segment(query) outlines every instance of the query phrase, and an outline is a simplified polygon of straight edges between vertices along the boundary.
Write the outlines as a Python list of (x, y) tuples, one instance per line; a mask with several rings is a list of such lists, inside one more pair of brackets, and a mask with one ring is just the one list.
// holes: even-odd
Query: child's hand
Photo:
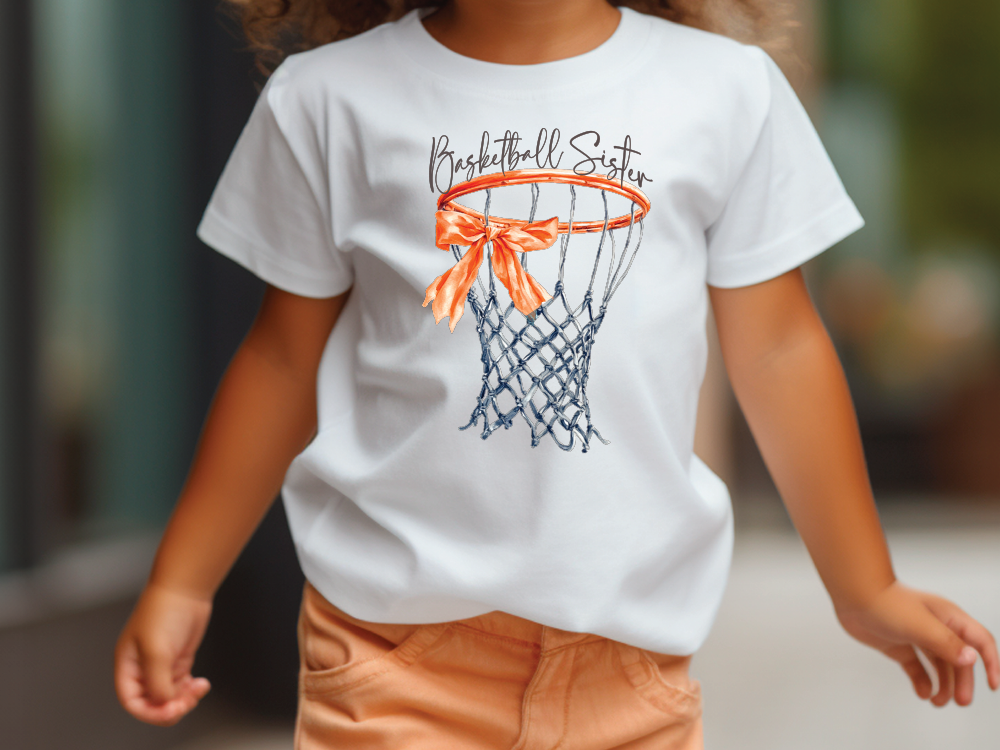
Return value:
[[(965, 706), (972, 703), (976, 650), (982, 655), (990, 687), (994, 690), (1000, 689), (1000, 662), (994, 637), (984, 627), (953, 603), (941, 597), (906, 587), (897, 582), (884, 589), (867, 607), (851, 609), (837, 608), (837, 616), (846, 631), (854, 638), (881, 651), (890, 658), (900, 663), (912, 682), (917, 695), (922, 699), (929, 699), (936, 706), (945, 706), (953, 696), (958, 705)], [(934, 665), (938, 675), (939, 687), (937, 693), (931, 698), (932, 686), (930, 679), (914, 648), (920, 648)]]
[(126, 710), (141, 721), (160, 726), (168, 726), (176, 723), (195, 706), (210, 688), (208, 679), (192, 677), (191, 670), (196, 650), (202, 639), (212, 610), (212, 602), (150, 584), (144, 590), (117, 643), (115, 654), (115, 685), (119, 701)]

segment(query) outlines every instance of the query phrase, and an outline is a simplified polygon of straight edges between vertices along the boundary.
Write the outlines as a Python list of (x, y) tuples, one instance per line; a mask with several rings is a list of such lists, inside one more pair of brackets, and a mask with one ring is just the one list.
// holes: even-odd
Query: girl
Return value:
[[(603, 0), (452, 0), (390, 11), (384, 3), (247, 0), (239, 5), (265, 68), (278, 62), (216, 188), (199, 230), (203, 240), (269, 282), (259, 314), (220, 385), (185, 487), (161, 543), (150, 578), (118, 642), (116, 680), (120, 701), (137, 718), (163, 726), (180, 720), (210, 689), (190, 672), (217, 587), (280, 488), (306, 579), (299, 629), (301, 663), (296, 748), (701, 748), (701, 687), (687, 671), (715, 616), (730, 563), (732, 520), (727, 489), (692, 452), (696, 406), (706, 358), (705, 320), (711, 302), (730, 379), (772, 475), (848, 633), (901, 664), (918, 696), (939, 705), (972, 701), (974, 662), (981, 653), (992, 690), (1000, 687), (1000, 664), (992, 635), (955, 604), (896, 581), (871, 494), (851, 401), (836, 354), (811, 302), (798, 266), (863, 225), (790, 85), (763, 49), (697, 27), (709, 20), (666, 0), (637, 4), (647, 14)], [(936, 694), (916, 650), (929, 656), (940, 680)], [(278, 41), (303, 48), (281, 62)]]

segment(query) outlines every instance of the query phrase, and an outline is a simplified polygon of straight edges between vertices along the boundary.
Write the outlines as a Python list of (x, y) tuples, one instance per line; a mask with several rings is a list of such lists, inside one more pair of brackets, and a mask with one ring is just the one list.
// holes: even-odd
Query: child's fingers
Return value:
[(952, 602), (933, 595), (926, 603), (929, 609), (963, 640), (981, 654), (985, 668), (989, 685), (994, 690), (1000, 689), (1000, 658), (995, 638), (987, 629)]
[(938, 677), (938, 692), (931, 699), (931, 703), (937, 707), (941, 707), (947, 704), (951, 699), (953, 695), (955, 681), (954, 668), (949, 662), (942, 658), (935, 655), (933, 661)]
[(1000, 655), (998, 655), (998, 648), (996, 642), (992, 636), (987, 631), (988, 641), (978, 646), (974, 641), (970, 641), (975, 646), (982, 656), (986, 670), (989, 685), (993, 691), (1000, 689)]
[(210, 681), (205, 678), (193, 678), (192, 683), (192, 689), (198, 700), (202, 698), (210, 691), (211, 687)]
[(185, 699), (185, 704), (184, 713), (186, 713), (195, 707), (200, 701), (210, 690), (210, 682), (205, 678), (195, 678), (189, 675), (186, 679), (186, 683), (183, 688), (183, 695)]
[(909, 640), (927, 653), (944, 660), (955, 667), (970, 666), (976, 661), (976, 652), (928, 608), (923, 610), (924, 615), (916, 617), (909, 629)]
[(134, 641), (130, 639), (126, 639), (119, 643), (116, 653), (114, 676), (115, 689), (119, 701), (126, 709), (129, 702), (142, 695), (144, 688), (141, 676), (141, 671), (138, 659), (138, 651)]
[(974, 689), (974, 666), (966, 666), (954, 668), (954, 699), (956, 703), (961, 706), (966, 706), (972, 703)]
[(886, 655), (898, 662), (911, 680), (915, 691), (918, 697), (923, 700), (930, 698), (933, 688), (931, 679), (912, 646), (907, 645), (894, 647), (886, 651)]
[(126, 709), (135, 717), (145, 722), (160, 726), (170, 726), (175, 724), (196, 706), (200, 700), (208, 691), (210, 687), (208, 681), (203, 678), (195, 678), (187, 677), (177, 688), (176, 697), (162, 704), (151, 703), (147, 695), (139, 695), (129, 700), (125, 705)]
[(129, 713), (139, 720), (156, 725), (166, 726), (177, 721), (182, 713), (177, 713), (184, 708), (184, 700), (152, 703), (147, 688), (143, 665), (140, 660), (140, 650), (134, 638), (127, 637), (120, 642), (116, 653), (115, 676), (115, 688), (120, 703)]
[(146, 696), (152, 704), (164, 704), (177, 697), (173, 675), (173, 668), (174, 656), (168, 648), (160, 647), (154, 644), (146, 644), (138, 643), (139, 660)]

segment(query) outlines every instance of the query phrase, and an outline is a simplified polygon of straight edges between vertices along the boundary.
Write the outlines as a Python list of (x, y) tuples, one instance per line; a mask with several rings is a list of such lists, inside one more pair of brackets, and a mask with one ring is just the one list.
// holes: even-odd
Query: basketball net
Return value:
[[(470, 272), (468, 292), (464, 299), (475, 316), (483, 369), (481, 389), (468, 423), (461, 430), (481, 425), (481, 436), (484, 440), (501, 427), (508, 429), (520, 418), (529, 426), (533, 448), (548, 435), (563, 450), (572, 451), (578, 443), (586, 453), (593, 437), (609, 444), (593, 424), (587, 390), (594, 342), (610, 301), (630, 270), (642, 240), (643, 220), (651, 208), (647, 197), (632, 184), (595, 175), (580, 175), (568, 170), (521, 170), (483, 176), (458, 184), (438, 200), (439, 247), (442, 216), (477, 233), (479, 244), (467, 249), (458, 244), (447, 244), (459, 264), (471, 268), (469, 257), (478, 247), (486, 252), (478, 269)], [(516, 252), (516, 239), (531, 233), (532, 250), (557, 235), (559, 246), (558, 274), (550, 296), (532, 309), (532, 290), (517, 288), (517, 278), (535, 283), (527, 272), (530, 252)], [(567, 297), (563, 276), (573, 235), (600, 232), (589, 280), (581, 301), (574, 305)], [(527, 221), (489, 216), (494, 188), (529, 183), (532, 203)], [(569, 193), (568, 221), (534, 222), (543, 183), (567, 184)], [(574, 222), (579, 187), (600, 190), (604, 219)], [(486, 207), (481, 213), (457, 202), (456, 198), (484, 190)], [(608, 194), (622, 196), (630, 202), (629, 212), (613, 216), (608, 206)], [(442, 289), (444, 274), (429, 287), (425, 306)], [(452, 309), (452, 330), (464, 306), (459, 299)], [(499, 296), (497, 267), (509, 298)], [(597, 278), (602, 256), (606, 256), (607, 270)], [(509, 257), (514, 247), (520, 267)], [(435, 305), (435, 316), (449, 314)]]

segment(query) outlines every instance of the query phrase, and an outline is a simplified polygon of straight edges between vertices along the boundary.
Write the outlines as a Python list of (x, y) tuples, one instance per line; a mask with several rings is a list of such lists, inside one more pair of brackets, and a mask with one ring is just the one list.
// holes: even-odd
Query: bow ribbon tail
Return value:
[(492, 268), (496, 276), (507, 289), (515, 308), (525, 315), (531, 315), (543, 303), (552, 297), (523, 267), (517, 255), (518, 250), (531, 250), (535, 248), (516, 246), (507, 242), (506, 238), (501, 236), (493, 240)]
[(459, 262), (435, 279), (427, 288), (423, 307), (433, 300), (432, 309), (436, 324), (446, 317), (450, 317), (449, 328), (452, 333), (458, 321), (463, 315), (465, 302), (470, 288), (477, 277), (483, 258), (483, 250), (486, 240), (482, 237), (474, 242)]

